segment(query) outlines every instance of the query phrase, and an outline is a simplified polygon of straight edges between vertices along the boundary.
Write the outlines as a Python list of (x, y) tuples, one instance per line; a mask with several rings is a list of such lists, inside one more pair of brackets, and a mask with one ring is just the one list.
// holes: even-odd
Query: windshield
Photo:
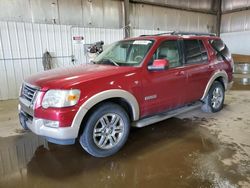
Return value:
[(106, 64), (118, 66), (136, 66), (140, 65), (142, 61), (151, 47), (153, 43), (153, 41), (149, 40), (127, 40), (125, 41), (119, 41), (115, 43), (113, 43), (110, 47), (103, 51), (100, 55), (95, 58), (93, 62), (96, 64)]

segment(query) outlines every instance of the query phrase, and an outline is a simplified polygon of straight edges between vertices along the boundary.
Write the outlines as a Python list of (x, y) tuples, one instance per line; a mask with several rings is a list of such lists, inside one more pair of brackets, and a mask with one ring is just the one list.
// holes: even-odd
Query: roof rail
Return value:
[(167, 32), (155, 34), (139, 35), (141, 36), (139, 37), (148, 36), (156, 36), (167, 35), (171, 35), (176, 31), (167, 31)]
[(210, 33), (194, 32), (188, 32), (172, 31), (168, 31), (170, 32), (158, 33), (160, 34), (145, 35), (140, 35), (140, 37), (147, 36), (154, 36), (169, 35), (188, 35), (203, 36), (216, 36), (216, 34), (214, 33)]
[(214, 33), (210, 33), (196, 32), (185, 32), (175, 31), (174, 30), (173, 35), (189, 35), (204, 36), (216, 36), (216, 34)]

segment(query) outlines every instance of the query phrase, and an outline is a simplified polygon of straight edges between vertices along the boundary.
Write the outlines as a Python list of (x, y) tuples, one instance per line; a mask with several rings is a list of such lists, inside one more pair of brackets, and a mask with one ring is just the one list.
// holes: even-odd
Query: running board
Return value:
[(178, 115), (189, 111), (193, 110), (202, 106), (202, 102), (198, 101), (198, 102), (193, 103), (189, 105), (181, 107), (177, 109), (162, 113), (149, 117), (145, 118), (142, 119), (133, 123), (132, 124), (133, 128), (134, 127), (140, 128), (143, 127), (159, 122), (167, 119)]

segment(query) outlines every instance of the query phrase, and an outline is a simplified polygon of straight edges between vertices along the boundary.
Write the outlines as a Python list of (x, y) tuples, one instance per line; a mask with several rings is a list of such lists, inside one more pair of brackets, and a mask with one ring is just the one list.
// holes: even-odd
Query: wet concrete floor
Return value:
[[(128, 140), (124, 148), (119, 152), (111, 157), (99, 159), (91, 156), (84, 152), (79, 144), (71, 146), (61, 146), (48, 143), (42, 138), (36, 136), (30, 132), (22, 133), (18, 135), (6, 137), (0, 137), (0, 187), (6, 188), (10, 187), (41, 188), (51, 187), (55, 188), (74, 187), (158, 187), (191, 187), (189, 188), (204, 187), (238, 187), (237, 182), (245, 180), (244, 174), (238, 174), (236, 165), (226, 166), (221, 161), (235, 154), (235, 150), (219, 142), (216, 135), (210, 133), (208, 129), (201, 126), (208, 123), (206, 118), (182, 119), (172, 118), (165, 121), (140, 129), (132, 129)], [(238, 90), (242, 85), (237, 81), (233, 89)], [(246, 174), (250, 174), (249, 163), (245, 163), (246, 169)]]
[[(198, 176), (199, 170), (197, 163), (198, 156), (213, 152), (219, 149), (215, 137), (212, 136), (203, 128), (196, 125), (202, 122), (192, 120), (172, 118), (166, 121), (141, 129), (133, 129), (126, 145), (120, 152), (110, 158), (98, 159), (90, 156), (83, 151), (79, 144), (72, 146), (60, 146), (52, 144), (48, 144), (43, 139), (39, 138), (31, 133), (27, 133), (22, 136), (16, 136), (3, 139), (0, 139), (0, 152), (1, 156), (0, 171), (0, 187), (94, 187), (193, 187), (213, 187), (214, 182), (205, 180)], [(234, 151), (223, 151), (223, 155), (229, 154)], [(235, 183), (241, 178), (236, 177)]]

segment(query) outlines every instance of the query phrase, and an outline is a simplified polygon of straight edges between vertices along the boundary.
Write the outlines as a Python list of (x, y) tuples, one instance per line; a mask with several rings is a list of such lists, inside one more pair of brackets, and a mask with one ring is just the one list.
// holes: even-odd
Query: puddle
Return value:
[[(210, 134), (206, 129), (199, 126), (201, 122), (197, 120), (193, 120), (173, 118), (154, 125), (139, 129), (132, 129), (128, 142), (122, 150), (115, 155), (111, 157), (100, 159), (92, 157), (82, 150), (79, 144), (71, 146), (60, 146), (52, 144), (48, 144), (42, 139), (37, 137), (30, 133), (26, 135), (22, 136), (0, 139), (1, 146), (0, 175), (0, 187), (63, 187), (149, 187), (214, 187), (215, 184), (211, 178), (203, 178), (197, 175), (198, 170), (197, 163), (199, 156), (206, 156), (220, 149), (217, 139)], [(216, 157), (212, 160), (219, 160)], [(237, 182), (238, 179), (232, 181)]]
[(248, 75), (240, 75), (242, 76), (238, 76), (234, 77), (234, 83), (232, 88), (230, 89), (233, 90), (250, 90), (250, 76)]
[(47, 142), (42, 138), (37, 136), (30, 133), (26, 133), (21, 136), (16, 136), (5, 138), (0, 137), (0, 180), (7, 177), (17, 173), (18, 174), (20, 170), (27, 167), (28, 162), (30, 161), (38, 147), (42, 145), (45, 147), (47, 146)]

